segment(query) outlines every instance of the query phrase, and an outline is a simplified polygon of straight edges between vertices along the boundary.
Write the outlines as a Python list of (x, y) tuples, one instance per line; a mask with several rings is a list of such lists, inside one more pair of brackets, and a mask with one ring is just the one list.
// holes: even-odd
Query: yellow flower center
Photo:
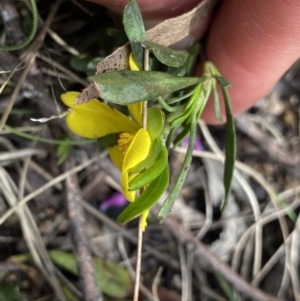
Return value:
[(135, 133), (121, 133), (117, 142), (118, 143), (118, 147), (123, 154), (124, 155), (125, 155), (129, 147), (131, 142), (133, 139), (135, 135)]

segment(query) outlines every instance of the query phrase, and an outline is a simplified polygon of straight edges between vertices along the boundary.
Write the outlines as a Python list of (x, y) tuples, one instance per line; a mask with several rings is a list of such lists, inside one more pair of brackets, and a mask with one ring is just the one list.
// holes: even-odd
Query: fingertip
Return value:
[[(187, 0), (183, 1), (173, 0), (139, 0), (138, 3), (139, 6), (144, 18), (148, 20), (160, 20), (177, 16), (189, 11), (195, 7), (199, 2), (199, 0)], [(123, 12), (125, 6), (128, 2), (128, 0), (87, 0), (95, 3), (102, 5), (106, 7), (112, 11), (119, 14)]]
[[(213, 21), (209, 34), (209, 39), (207, 49), (207, 58), (215, 64), (223, 76), (233, 84), (233, 88), (229, 92), (231, 99), (234, 114), (237, 115), (251, 106), (269, 92), (283, 73), (298, 59), (300, 48), (300, 41), (298, 38), (300, 30), (300, 19), (297, 17), (300, 12), (300, 2), (296, 0), (292, 1), (283, 1), (277, 0), (272, 2), (261, 0), (254, 1), (246, 0), (242, 2), (238, 0), (229, 0), (224, 1)], [(216, 123), (214, 112), (213, 104), (210, 100), (202, 117), (209, 123)]]

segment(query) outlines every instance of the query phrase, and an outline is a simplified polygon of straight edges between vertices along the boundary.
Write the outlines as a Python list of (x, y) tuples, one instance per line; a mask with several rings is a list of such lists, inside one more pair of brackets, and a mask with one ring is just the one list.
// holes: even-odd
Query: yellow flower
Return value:
[(129, 111), (133, 119), (131, 119), (117, 110), (110, 107), (106, 104), (94, 99), (86, 103), (74, 106), (74, 101), (79, 93), (77, 92), (68, 92), (61, 95), (62, 101), (72, 110), (66, 117), (66, 122), (71, 131), (81, 137), (95, 139), (104, 137), (110, 134), (119, 134), (118, 145), (107, 149), (113, 162), (122, 172), (121, 181), (123, 193), (126, 199), (131, 202), (135, 200), (136, 192), (128, 190), (129, 181), (133, 179), (136, 175), (128, 175), (128, 170), (147, 158), (151, 144), (151, 138), (147, 130), (142, 128), (142, 108), (141, 103), (139, 103), (128, 106)]
[[(71, 109), (70, 113), (66, 116), (66, 122), (71, 131), (82, 137), (94, 139), (100, 138), (112, 134), (118, 134), (119, 138), (116, 146), (107, 148), (113, 162), (121, 171), (121, 183), (124, 196), (128, 201), (133, 202), (136, 198), (136, 191), (129, 191), (129, 182), (138, 174), (133, 174), (129, 175), (128, 171), (147, 158), (152, 142), (151, 137), (148, 131), (142, 127), (142, 102), (133, 104), (127, 106), (131, 117), (131, 119), (117, 110), (95, 99), (90, 100), (89, 102), (74, 106), (74, 102), (79, 92), (68, 92), (61, 95), (62, 101)], [(131, 53), (129, 62), (131, 71), (140, 71)], [(142, 227), (144, 231), (147, 224), (146, 219), (149, 213), (149, 209), (142, 214)]]

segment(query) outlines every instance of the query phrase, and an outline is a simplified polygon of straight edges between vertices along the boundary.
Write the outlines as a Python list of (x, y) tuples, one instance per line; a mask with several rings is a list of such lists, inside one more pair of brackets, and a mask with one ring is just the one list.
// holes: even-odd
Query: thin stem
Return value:
[(90, 143), (94, 143), (96, 141), (92, 140), (80, 140), (76, 141), (72, 140), (68, 141), (69, 140), (64, 140), (56, 139), (58, 140), (46, 138), (35, 135), (34, 135), (20, 131), (15, 128), (6, 125), (5, 124), (4, 129), (11, 133), (23, 138), (28, 139), (32, 141), (36, 141), (49, 144), (58, 145), (77, 145)]
[(141, 266), (142, 249), (143, 235), (142, 225), (143, 221), (142, 214), (139, 218), (138, 237), (137, 253), (136, 272), (135, 279), (134, 296), (133, 301), (138, 301), (139, 299), (140, 278)]
[[(143, 128), (146, 129), (147, 127), (147, 101), (144, 101), (143, 104), (143, 114), (142, 118)], [(149, 49), (146, 48), (144, 51), (144, 71), (149, 71)]]
[[(139, 218), (138, 239), (138, 244), (136, 268), (135, 284), (133, 301), (138, 301), (139, 297), (140, 278), (141, 264), (142, 245), (143, 239), (143, 231), (142, 227), (143, 221), (142, 214)], [(142, 120), (142, 124), (144, 129), (148, 128), (147, 127), (147, 101), (143, 101)], [(144, 51), (144, 66), (143, 66), (145, 71), (149, 71), (149, 49), (146, 48)], [(140, 194), (144, 193), (144, 188), (140, 188)]]

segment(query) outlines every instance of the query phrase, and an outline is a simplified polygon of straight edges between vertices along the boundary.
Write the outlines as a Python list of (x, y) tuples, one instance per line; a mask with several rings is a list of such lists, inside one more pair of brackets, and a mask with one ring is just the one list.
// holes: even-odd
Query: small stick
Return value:
[[(81, 205), (82, 200), (78, 183), (77, 176), (74, 174), (66, 178), (65, 182), (67, 193), (66, 201), (72, 239), (74, 247), (74, 251), (77, 263), (79, 273), (79, 277), (82, 288), (83, 297), (84, 301), (102, 301), (103, 297), (96, 280), (91, 253), (88, 244), (88, 242), (84, 228), (85, 226), (85, 221), (83, 211)], [(64, 170), (67, 171), (74, 168), (74, 161), (72, 157), (69, 158), (64, 165)]]
[(135, 276), (135, 281), (134, 294), (133, 301), (138, 301), (139, 299), (140, 280), (141, 266), (142, 251), (143, 233), (142, 224), (143, 220), (141, 215), (139, 218), (138, 236), (137, 253), (136, 269)]

